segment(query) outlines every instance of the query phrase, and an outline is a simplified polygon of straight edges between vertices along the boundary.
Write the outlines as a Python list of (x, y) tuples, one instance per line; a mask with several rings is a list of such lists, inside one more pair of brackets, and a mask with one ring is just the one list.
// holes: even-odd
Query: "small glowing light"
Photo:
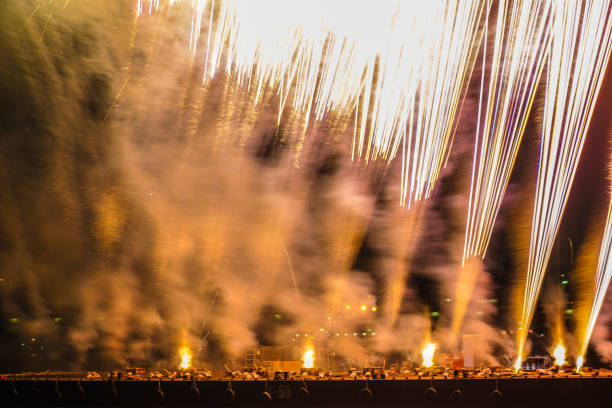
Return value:
[(190, 369), (191, 365), (192, 357), (192, 353), (189, 347), (185, 346), (184, 346), (180, 348), (179, 353), (181, 361), (179, 367), (180, 368), (184, 370)]
[(423, 349), (422, 352), (423, 366), (428, 368), (432, 366), (433, 366), (433, 359), (435, 351), (436, 346), (432, 343), (427, 343)]
[(362, 311), (365, 311), (366, 309), (366, 305), (362, 305), (361, 308)]
[(352, 334), (355, 336), (357, 336), (357, 333), (355, 332)]
[(564, 285), (567, 284), (568, 284), (568, 280), (564, 280), (560, 283)]
[(304, 353), (303, 356), (303, 367), (306, 368), (314, 368), (314, 364), (315, 360), (314, 351), (312, 348), (308, 347)]
[(581, 369), (583, 365), (584, 361), (584, 360), (583, 356), (578, 356), (576, 360), (576, 372), (580, 372)]
[(324, 332), (324, 328), (320, 328), (320, 332)]
[(346, 309), (349, 310), (351, 309), (350, 305), (346, 305)]
[(378, 309), (376, 307), (372, 307), (372, 311), (374, 312)]
[(431, 312), (431, 316), (434, 317), (439, 317), (440, 315), (440, 313), (435, 311), (433, 312)]
[(553, 352), (553, 355), (555, 359), (555, 365), (560, 366), (561, 366), (566, 363), (565, 362), (565, 355), (566, 351), (565, 348), (562, 343), (559, 343), (555, 348)]
[(565, 312), (565, 314), (572, 315), (574, 311), (572, 310), (574, 309), (566, 309)]

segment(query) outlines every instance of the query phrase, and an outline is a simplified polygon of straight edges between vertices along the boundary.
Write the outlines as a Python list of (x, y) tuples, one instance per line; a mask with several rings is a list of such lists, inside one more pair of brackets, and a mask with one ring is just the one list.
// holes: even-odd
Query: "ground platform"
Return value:
[(165, 379), (119, 380), (75, 378), (30, 377), (5, 375), (0, 382), (0, 406), (93, 407), (211, 407), (234, 406), (238, 407), (255, 406), (355, 407), (360, 406), (401, 407), (450, 407), (454, 406), (471, 407), (491, 406), (508, 407), (569, 407), (576, 408), (599, 407), (612, 407), (612, 376), (588, 375), (539, 376), (535, 375), (476, 378), (435, 378), (404, 377), (392, 379), (364, 379), (342, 378), (327, 379), (251, 380), (239, 380), (228, 378), (214, 378), (206, 380)]

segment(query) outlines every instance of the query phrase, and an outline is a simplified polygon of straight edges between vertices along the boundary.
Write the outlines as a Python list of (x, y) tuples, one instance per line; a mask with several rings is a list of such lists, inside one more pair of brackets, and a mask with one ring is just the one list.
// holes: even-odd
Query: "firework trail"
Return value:
[[(484, 257), (491, 236), (494, 223), (506, 189), (533, 101), (538, 82), (544, 65), (550, 37), (550, 2), (537, 0), (516, 2), (501, 1), (494, 30), (494, 42), (489, 79), (485, 89), (485, 64), (488, 57), (486, 45), (483, 50), (482, 73), (479, 112), (474, 153), (473, 171), (463, 256), (463, 263), (471, 256)], [(488, 23), (485, 27), (485, 36), (489, 35)]]
[[(457, 299), (452, 324), (452, 334), (457, 335), (461, 327), (471, 296), (492, 232), (494, 224), (512, 169), (533, 101), (538, 82), (544, 65), (550, 34), (550, 2), (536, 0), (516, 2), (500, 1), (494, 28), (490, 31), (488, 20), (484, 27), (485, 39), (490, 35), (494, 38), (492, 56), (488, 56), (486, 40), (483, 51), (478, 120), (475, 141), (473, 166), (461, 271), (455, 297)], [(487, 58), (491, 59), (488, 81), (484, 80), (487, 73), (486, 68)], [(491, 1), (486, 5), (491, 8)]]
[(439, 22), (431, 22), (441, 26), (443, 30), (433, 32), (433, 41), (429, 48), (430, 52), (422, 69), (419, 87), (414, 98), (415, 102), (408, 114), (407, 133), (401, 139), (403, 178), (401, 204), (410, 207), (413, 202), (429, 197), (432, 191), (450, 147), (449, 143), (461, 98), (461, 91), (467, 84), (470, 58), (476, 47), (478, 26), (485, 13), (484, 2), (468, 2), (460, 3), (442, 3), (439, 13), (444, 16)]
[[(273, 89), (278, 97), (278, 124), (288, 108), (297, 113), (299, 124), (295, 138), (296, 150), (301, 150), (308, 124), (323, 120), (330, 111), (337, 112), (347, 126), (350, 120), (354, 122), (353, 159), (368, 162), (379, 159), (390, 161), (401, 153), (403, 164), (401, 202), (407, 206), (430, 195), (446, 157), (462, 94), (468, 79), (480, 21), (486, 13), (484, 0), (472, 0), (460, 3), (438, 0), (425, 3), (390, 1), (373, 6), (370, 1), (294, 2), (271, 0), (263, 2), (242, 1), (192, 0), (193, 13), (190, 46), (196, 52), (200, 31), (208, 17), (208, 30), (204, 66), (204, 82), (221, 72), (227, 74), (246, 90), (238, 104), (260, 104), (266, 90)], [(160, 6), (160, 1), (138, 2), (138, 12), (151, 12)]]
[(519, 368), (524, 345), (555, 238), (567, 200), (594, 107), (612, 47), (612, 19), (609, 2), (600, 0), (577, 2), (567, 0), (553, 2), (552, 42), (548, 62), (539, 169), (534, 208), (527, 274), (517, 340), (518, 355), (517, 366)]

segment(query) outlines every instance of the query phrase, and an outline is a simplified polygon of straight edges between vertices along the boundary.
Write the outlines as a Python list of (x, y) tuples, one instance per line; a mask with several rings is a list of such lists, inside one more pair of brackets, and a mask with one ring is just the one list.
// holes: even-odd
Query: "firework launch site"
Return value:
[[(178, 369), (156, 371), (143, 368), (128, 368), (106, 372), (25, 372), (17, 374), (0, 374), (0, 396), (11, 406), (141, 406), (145, 407), (248, 406), (305, 406), (322, 407), (381, 406), (387, 407), (413, 405), (425, 407), (446, 406), (538, 407), (552, 405), (560, 407), (576, 406), (587, 394), (593, 407), (607, 407), (612, 401), (609, 390), (612, 385), (612, 370), (583, 367), (577, 372), (576, 367), (565, 363), (553, 365), (550, 356), (529, 357), (523, 364), (522, 370), (500, 367), (485, 367), (476, 355), (434, 355), (433, 347), (424, 347), (421, 364), (404, 361), (387, 365), (386, 360), (378, 360), (381, 366), (366, 366), (374, 360), (363, 361), (364, 367), (357, 368), (349, 361), (340, 361), (335, 370), (316, 367), (317, 355), (312, 347), (307, 347), (299, 360), (299, 348), (271, 346), (245, 353), (245, 366), (236, 371), (226, 365), (224, 371), (191, 368), (191, 355), (183, 354)], [(481, 364), (483, 368), (463, 367), (464, 357), (472, 364)], [(279, 357), (294, 357), (295, 360), (271, 360)]]
[(384, 371), (384, 379), (371, 371), (346, 373), (317, 373), (283, 376), (282, 372), (270, 377), (244, 373), (213, 377), (195, 370), (164, 374), (148, 373), (136, 374), (132, 371), (119, 378), (116, 373), (27, 373), (5, 376), (0, 383), (0, 390), (5, 406), (55, 406), (59, 407), (80, 406), (172, 407), (221, 406), (302, 406), (325, 407), (380, 406), (390, 407), (411, 405), (420, 407), (453, 406), (541, 407), (546, 406), (570, 407), (580, 403), (587, 395), (593, 407), (607, 407), (612, 401), (609, 390), (612, 385), (612, 372), (606, 370), (581, 373), (523, 373), (519, 375), (510, 372), (488, 373), (467, 371), (441, 372), (435, 369), (397, 375), (391, 371)]

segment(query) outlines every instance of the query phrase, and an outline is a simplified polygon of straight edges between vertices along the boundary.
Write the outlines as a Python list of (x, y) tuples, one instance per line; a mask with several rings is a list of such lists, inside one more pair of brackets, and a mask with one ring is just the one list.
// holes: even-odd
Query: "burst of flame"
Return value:
[(181, 362), (180, 363), (179, 367), (184, 370), (190, 369), (191, 365), (192, 357), (192, 353), (189, 347), (185, 346), (184, 346), (180, 348), (179, 353)]
[(514, 367), (514, 368), (517, 373), (520, 369), (522, 364), (522, 358), (519, 356), (516, 361)]
[(562, 343), (559, 343), (555, 348), (553, 352), (553, 355), (555, 359), (555, 365), (562, 366), (566, 362), (565, 358), (566, 350)]
[(303, 355), (303, 367), (306, 368), (314, 368), (315, 358), (313, 349), (309, 347), (310, 348), (307, 348)]
[(427, 343), (423, 349), (422, 352), (422, 357), (423, 361), (422, 365), (427, 368), (431, 367), (434, 363), (433, 364), (433, 359), (436, 346), (432, 343)]
[(584, 360), (583, 356), (578, 356), (576, 360), (576, 372), (580, 372), (581, 369), (583, 365), (584, 361)]

